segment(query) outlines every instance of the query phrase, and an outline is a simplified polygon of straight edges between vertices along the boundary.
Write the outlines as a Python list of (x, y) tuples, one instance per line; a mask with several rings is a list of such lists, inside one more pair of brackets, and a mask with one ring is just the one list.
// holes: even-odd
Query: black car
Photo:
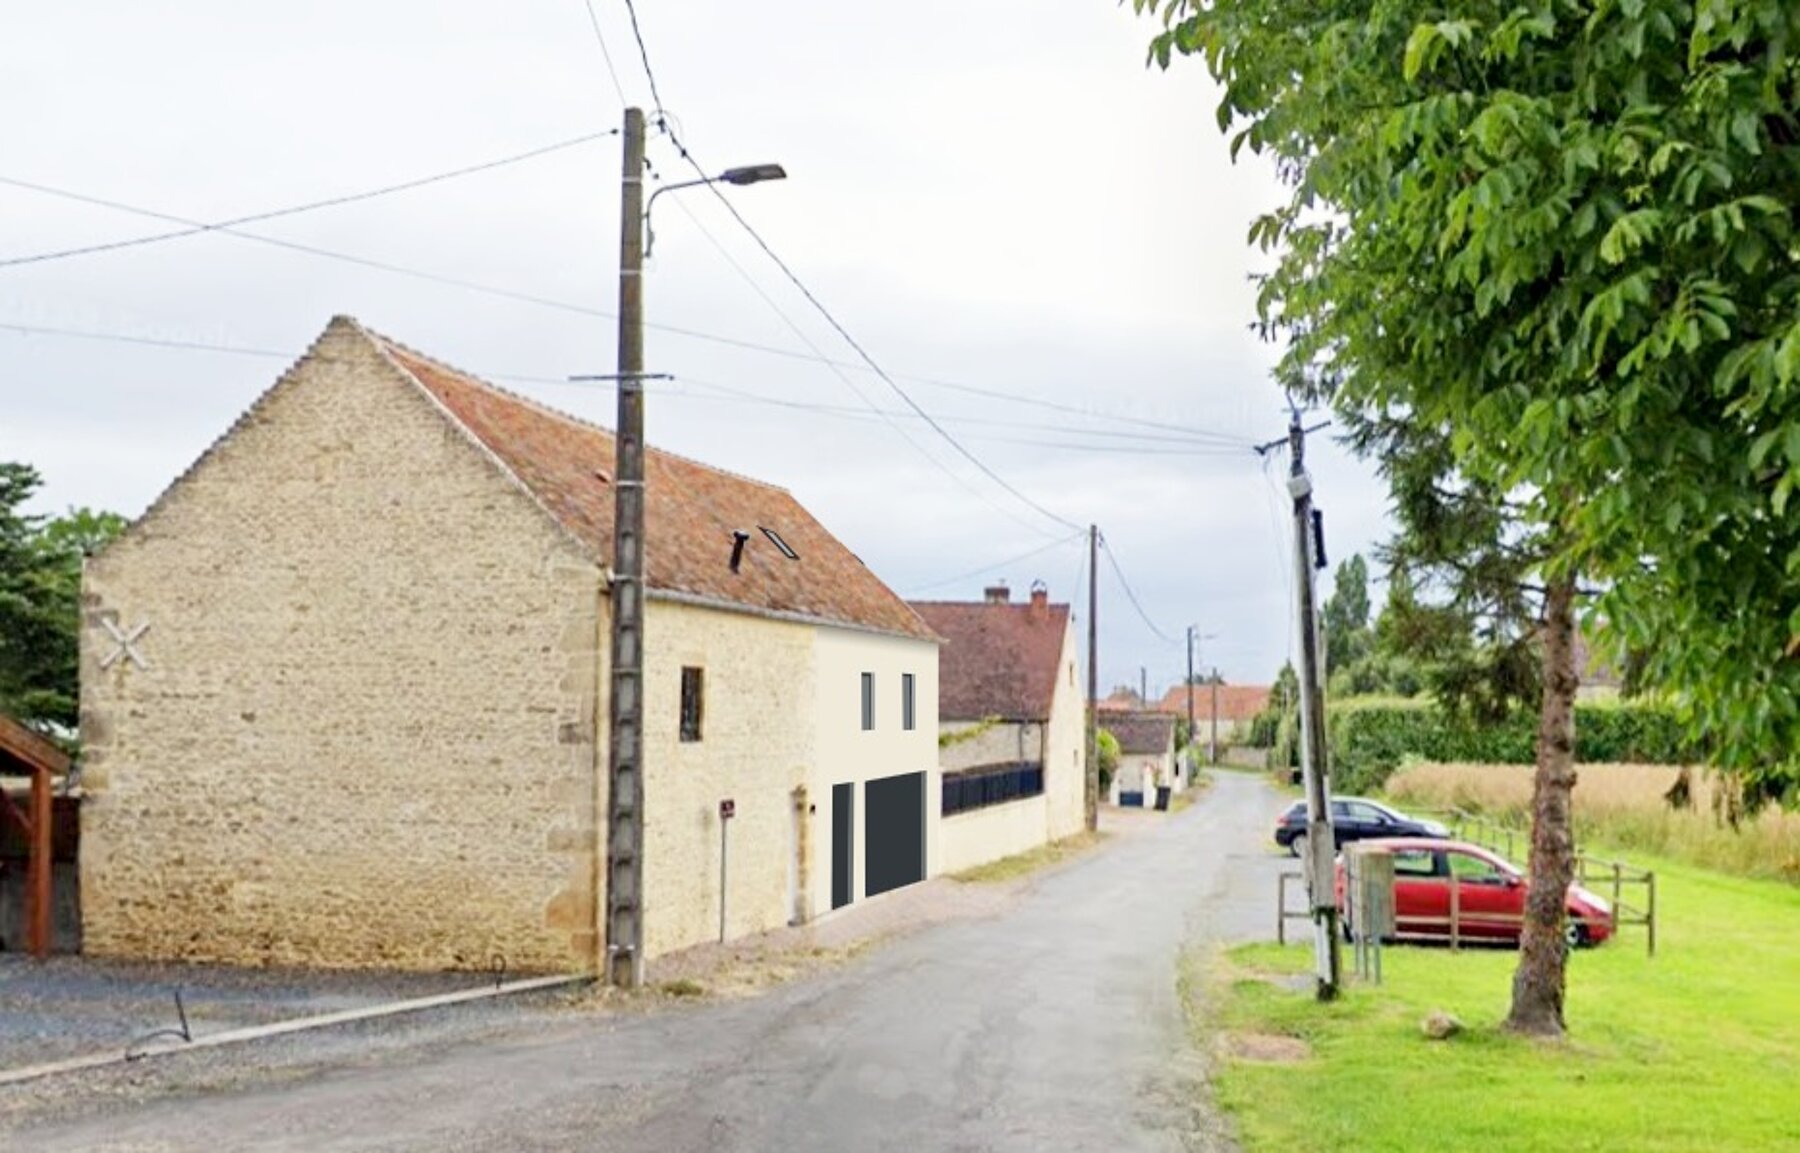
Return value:
[[(1446, 837), (1450, 831), (1438, 822), (1413, 818), (1376, 802), (1358, 798), (1335, 798), (1330, 802), (1335, 845), (1340, 848), (1348, 842), (1364, 839), (1401, 836)], [(1307, 804), (1303, 800), (1294, 802), (1278, 819), (1274, 832), (1275, 843), (1296, 856), (1300, 856), (1308, 825)]]

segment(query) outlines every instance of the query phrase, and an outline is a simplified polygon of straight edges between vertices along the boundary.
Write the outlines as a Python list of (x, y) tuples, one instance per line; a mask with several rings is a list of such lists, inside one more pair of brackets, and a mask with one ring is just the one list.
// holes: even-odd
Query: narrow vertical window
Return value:
[(902, 709), (903, 729), (909, 731), (915, 730), (915, 674), (907, 673), (902, 675)]
[(681, 742), (698, 742), (702, 739), (704, 670), (698, 667), (683, 667), (681, 673), (680, 738)]
[(872, 731), (875, 726), (875, 700), (874, 673), (865, 671), (861, 676), (861, 728), (865, 731)]

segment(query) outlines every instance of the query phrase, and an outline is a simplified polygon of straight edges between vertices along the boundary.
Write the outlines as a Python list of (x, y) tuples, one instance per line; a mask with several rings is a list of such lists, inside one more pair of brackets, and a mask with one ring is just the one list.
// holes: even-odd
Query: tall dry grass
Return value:
[[(1665, 798), (1681, 771), (1671, 766), (1624, 764), (1588, 764), (1579, 766), (1573, 804), (1578, 843), (1652, 853), (1735, 874), (1778, 879), (1800, 885), (1800, 812), (1770, 809), (1732, 825), (1724, 816), (1729, 800), (1716, 779), (1696, 768), (1691, 773), (1691, 806), (1677, 811)], [(1526, 765), (1415, 763), (1402, 766), (1388, 782), (1387, 793), (1401, 804), (1442, 809), (1454, 808), (1528, 820), (1534, 768)]]

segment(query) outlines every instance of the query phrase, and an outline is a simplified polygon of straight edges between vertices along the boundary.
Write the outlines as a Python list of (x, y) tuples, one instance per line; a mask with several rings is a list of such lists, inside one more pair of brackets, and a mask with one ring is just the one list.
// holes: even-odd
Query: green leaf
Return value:
[(1414, 28), (1405, 45), (1403, 61), (1403, 76), (1409, 83), (1414, 81), (1428, 62), (1428, 56), (1442, 37), (1436, 24), (1419, 24)]

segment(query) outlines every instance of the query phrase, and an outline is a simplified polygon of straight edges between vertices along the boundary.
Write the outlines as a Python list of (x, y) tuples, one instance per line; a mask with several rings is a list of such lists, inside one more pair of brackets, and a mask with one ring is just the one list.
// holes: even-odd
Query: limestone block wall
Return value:
[[(653, 591), (646, 610), (645, 733), (646, 772), (645, 951), (648, 958), (718, 938), (720, 903), (720, 800), (733, 799), (736, 815), (729, 821), (725, 905), (728, 938), (781, 927), (792, 921), (799, 900), (799, 827), (794, 813), (793, 790), (804, 782), (815, 755), (815, 669), (812, 626), (659, 599)], [(679, 740), (681, 671), (684, 666), (703, 669), (703, 714), (700, 741)]]
[[(594, 963), (597, 649), (604, 630), (598, 568), (422, 393), (352, 332), (337, 326), (123, 538), (89, 563), (84, 589), (82, 731), (86, 762), (81, 861), (85, 948), (92, 955), (267, 964), (428, 968), (486, 966), (497, 953), (514, 969), (581, 969)], [(106, 620), (128, 631), (148, 626), (137, 646), (148, 667), (118, 657)]]
[(957, 721), (940, 724), (942, 732), (949, 734), (974, 734), (941, 746), (939, 750), (939, 761), (943, 772), (952, 772), (983, 765), (1020, 761), (1040, 761), (1043, 755), (1044, 726), (1036, 722), (1003, 722), (987, 725), (980, 722)]

